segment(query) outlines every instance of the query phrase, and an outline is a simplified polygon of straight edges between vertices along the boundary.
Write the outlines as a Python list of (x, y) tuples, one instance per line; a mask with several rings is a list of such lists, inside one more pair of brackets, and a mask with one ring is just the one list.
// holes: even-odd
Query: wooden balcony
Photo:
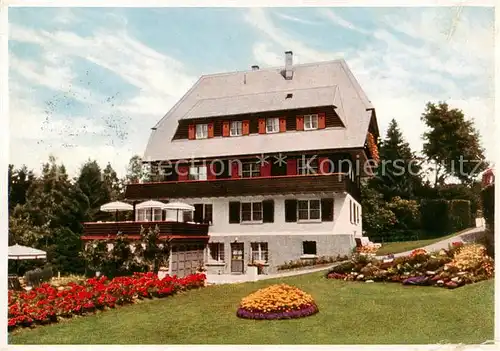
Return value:
[(258, 195), (293, 194), (323, 192), (349, 192), (354, 198), (359, 198), (359, 188), (355, 182), (351, 181), (347, 175), (343, 173), (323, 174), (246, 178), (228, 179), (220, 179), (200, 181), (185, 181), (157, 182), (137, 184), (128, 184), (125, 193), (126, 200), (139, 201), (151, 199), (166, 200), (177, 198), (243, 196)]
[(84, 228), (83, 233), (82, 240), (103, 239), (109, 236), (113, 236), (120, 232), (131, 238), (138, 238), (142, 227), (146, 229), (152, 226), (158, 226), (160, 233), (160, 237), (187, 238), (199, 239), (204, 237), (208, 238), (208, 224), (199, 224), (180, 222), (165, 221), (151, 222), (134, 222), (129, 221), (125, 222), (86, 222), (82, 224)]

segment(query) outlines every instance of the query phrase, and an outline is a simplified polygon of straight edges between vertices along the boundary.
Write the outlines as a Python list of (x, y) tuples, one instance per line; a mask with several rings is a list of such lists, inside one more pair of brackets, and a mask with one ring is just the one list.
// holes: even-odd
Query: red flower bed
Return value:
[(176, 292), (203, 287), (207, 276), (203, 274), (195, 274), (182, 278), (167, 276), (162, 279), (152, 273), (135, 274), (130, 277), (119, 277), (109, 280), (105, 277), (88, 279), (82, 284), (70, 283), (61, 291), (48, 284), (43, 284), (27, 292), (17, 292), (9, 290), (8, 295), (8, 326), (10, 330), (20, 326), (28, 327), (38, 324), (45, 324), (57, 322), (59, 318), (67, 318), (109, 308), (132, 303), (137, 299), (151, 298), (156, 297), (160, 298), (175, 294)]

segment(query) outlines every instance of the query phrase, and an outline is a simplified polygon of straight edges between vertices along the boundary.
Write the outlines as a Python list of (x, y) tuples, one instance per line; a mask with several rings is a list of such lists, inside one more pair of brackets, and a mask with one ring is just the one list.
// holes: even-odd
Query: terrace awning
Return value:
[(158, 208), (165, 209), (166, 204), (162, 202), (150, 200), (138, 204), (136, 205), (136, 209), (141, 209)]
[(164, 209), (170, 210), (189, 211), (193, 211), (195, 210), (194, 206), (185, 203), (177, 202), (173, 202), (165, 205)]
[(8, 259), (16, 260), (35, 259), (46, 259), (46, 252), (41, 250), (37, 249), (16, 244), (8, 247)]

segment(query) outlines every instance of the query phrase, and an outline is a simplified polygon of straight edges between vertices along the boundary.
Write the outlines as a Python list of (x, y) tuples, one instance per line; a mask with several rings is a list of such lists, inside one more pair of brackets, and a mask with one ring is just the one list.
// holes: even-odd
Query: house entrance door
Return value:
[(244, 273), (244, 244), (242, 243), (231, 243), (231, 272), (234, 273)]

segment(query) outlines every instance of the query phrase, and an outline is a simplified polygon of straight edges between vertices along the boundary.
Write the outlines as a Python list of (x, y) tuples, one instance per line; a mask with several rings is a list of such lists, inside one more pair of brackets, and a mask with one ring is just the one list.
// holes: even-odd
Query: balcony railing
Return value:
[(193, 237), (208, 236), (208, 224), (199, 224), (182, 222), (162, 221), (154, 222), (156, 221), (146, 222), (89, 222), (83, 223), (84, 230), (83, 233), (83, 239), (90, 239), (94, 237), (98, 238), (110, 235), (115, 235), (119, 232), (126, 235), (134, 237), (139, 236), (142, 227), (147, 230), (150, 227), (158, 226), (160, 234), (160, 236), (172, 236)]
[(337, 173), (333, 174), (325, 174), (282, 176), (247, 178), (239, 178), (207, 180), (201, 181), (196, 180), (184, 181), (159, 182), (136, 184), (128, 184), (126, 189), (125, 196), (128, 200), (135, 200), (139, 201), (143, 200), (154, 199), (163, 200), (177, 198), (210, 197), (286, 194), (311, 193), (318, 192), (341, 192), (345, 191), (356, 197), (359, 195), (359, 188), (355, 182), (351, 181), (347, 175), (343, 173)]

